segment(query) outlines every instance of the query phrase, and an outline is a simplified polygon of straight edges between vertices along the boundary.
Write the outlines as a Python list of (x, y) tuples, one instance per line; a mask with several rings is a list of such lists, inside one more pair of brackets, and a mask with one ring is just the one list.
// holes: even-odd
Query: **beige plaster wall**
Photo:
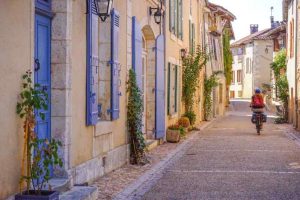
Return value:
[[(165, 14), (166, 18), (165, 20), (166, 22), (165, 30), (166, 38), (166, 62), (165, 66), (168, 66), (168, 62), (181, 66), (178, 72), (178, 98), (178, 110), (177, 114), (170, 116), (166, 116), (166, 127), (176, 123), (180, 117), (184, 114), (184, 104), (182, 101), (182, 83), (181, 79), (182, 75), (182, 61), (180, 55), (180, 49), (184, 48), (185, 49), (189, 50), (189, 21), (191, 18), (191, 22), (195, 24), (196, 42), (196, 46), (202, 44), (203, 32), (202, 33), (203, 19), (203, 11), (204, 1), (191, 0), (192, 2), (192, 15), (190, 15), (190, 0), (185, 1), (183, 4), (183, 38), (182, 40), (178, 38), (169, 31), (170, 13), (168, 8)], [(199, 89), (196, 93), (195, 100), (195, 106), (194, 110), (197, 115), (197, 123), (202, 120), (203, 105), (203, 88), (204, 68), (200, 75)], [(166, 87), (166, 101), (167, 99), (167, 78), (166, 79), (165, 85)], [(170, 7), (169, 2), (170, 1), (166, 1), (166, 8)], [(165, 76), (167, 77), (167, 72)]]
[(0, 102), (0, 130), (1, 128), (0, 135), (1, 138), (0, 143), (1, 148), (0, 155), (0, 159), (2, 163), (0, 166), (0, 199), (4, 199), (18, 191), (18, 184), (20, 176), (23, 139), (23, 134), (22, 123), (16, 114), (16, 104), (18, 100), (18, 95), (21, 90), (21, 77), (25, 72), (27, 70), (32, 68), (33, 60), (33, 8), (33, 1), (25, 0), (1, 0), (0, 13), (0, 75), (0, 89), (1, 93)]

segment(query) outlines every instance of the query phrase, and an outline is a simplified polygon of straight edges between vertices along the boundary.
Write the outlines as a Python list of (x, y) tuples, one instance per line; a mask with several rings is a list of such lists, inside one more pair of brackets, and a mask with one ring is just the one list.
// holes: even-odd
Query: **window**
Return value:
[(194, 22), (193, 24), (190, 20), (189, 23), (189, 51), (192, 53), (196, 52), (195, 51), (195, 27)]
[(234, 84), (235, 82), (235, 71), (232, 71), (231, 74), (231, 83)]
[(182, 40), (183, 38), (183, 8), (182, 10), (183, 4), (183, 0), (170, 0), (169, 5), (169, 24), (170, 22), (169, 28), (171, 33), (172, 33), (180, 39)]
[(240, 83), (242, 82), (242, 70), (237, 70), (237, 82)]
[(167, 95), (168, 105), (167, 109), (168, 111), (168, 115), (172, 115), (176, 113), (177, 112), (178, 96), (178, 66), (170, 63), (168, 63), (168, 97)]
[(212, 41), (213, 39), (213, 51), (215, 60), (217, 60), (217, 56), (216, 43), (215, 39), (213, 37)]
[(293, 58), (294, 56), (294, 19), (292, 19), (290, 23), (290, 50), (289, 48), (290, 54), (290, 58)]
[(219, 103), (223, 103), (223, 84), (219, 84)]
[(246, 72), (247, 74), (250, 73), (250, 58), (246, 58)]

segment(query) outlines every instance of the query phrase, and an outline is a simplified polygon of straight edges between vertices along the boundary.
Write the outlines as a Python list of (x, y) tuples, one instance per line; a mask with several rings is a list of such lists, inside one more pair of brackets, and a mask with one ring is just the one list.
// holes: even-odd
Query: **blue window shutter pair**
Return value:
[(95, 11), (94, 1), (88, 0), (88, 9), (89, 11), (87, 15), (87, 65), (86, 72), (87, 76), (86, 95), (86, 123), (89, 127), (89, 125), (95, 125), (98, 120), (98, 67), (99, 63), (98, 52), (99, 52), (98, 45), (98, 16)]
[(142, 91), (142, 49), (142, 35), (141, 28), (138, 22), (137, 21), (136, 17), (133, 17), (132, 20), (132, 66), (136, 74), (136, 78), (137, 84), (140, 90)]
[(164, 41), (164, 37), (163, 35), (159, 35), (156, 40), (156, 91), (155, 95), (156, 103), (156, 117), (155, 119), (156, 139), (160, 139), (164, 137), (165, 135), (165, 66)]
[(119, 104), (120, 100), (119, 81), (119, 66), (120, 66), (118, 58), (119, 56), (119, 33), (120, 27), (119, 29), (120, 23), (120, 16), (118, 12), (114, 9), (113, 10), (111, 16), (111, 62), (110, 60), (111, 68), (111, 120), (115, 120), (119, 118), (120, 108)]

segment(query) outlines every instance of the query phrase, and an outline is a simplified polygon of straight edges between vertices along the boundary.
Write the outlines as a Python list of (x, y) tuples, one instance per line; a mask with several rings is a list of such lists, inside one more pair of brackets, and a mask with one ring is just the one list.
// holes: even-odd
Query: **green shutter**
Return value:
[(192, 24), (190, 20), (189, 21), (189, 51), (192, 52)]
[(177, 106), (178, 108), (177, 103), (178, 99), (177, 101), (178, 96), (177, 98), (178, 92), (178, 79), (177, 81), (178, 77), (178, 67), (176, 64), (175, 69), (175, 96), (174, 94), (175, 98), (174, 102), (175, 110), (175, 114), (177, 111)]
[(177, 37), (178, 31), (178, 0), (174, 0), (174, 32), (173, 32)]
[(195, 50), (195, 26), (193, 22), (192, 27), (192, 51), (194, 54)]
[(178, 0), (178, 24), (179, 22), (178, 29), (178, 39), (179, 37), (182, 41), (183, 37), (183, 6), (182, 2), (183, 4), (182, 0)]
[(175, 0), (169, 0), (169, 31), (172, 32), (173, 28), (173, 11), (172, 13), (173, 9), (172, 11), (173, 5), (173, 1)]
[(170, 115), (170, 94), (171, 96), (170, 91), (171, 93), (170, 87), (171, 79), (170, 81), (171, 76), (170, 78), (171, 70), (171, 65), (172, 64), (168, 63), (168, 77), (167, 81), (168, 81), (167, 83), (168, 87), (167, 100), (167, 114)]

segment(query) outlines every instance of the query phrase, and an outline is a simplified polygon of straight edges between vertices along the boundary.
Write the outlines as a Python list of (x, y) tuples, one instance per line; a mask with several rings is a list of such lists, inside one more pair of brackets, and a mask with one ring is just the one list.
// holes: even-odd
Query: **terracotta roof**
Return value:
[(261, 40), (273, 39), (276, 34), (282, 32), (286, 32), (286, 25), (285, 23), (281, 23), (281, 25), (268, 31), (265, 33), (254, 38), (254, 39)]
[(267, 28), (269, 29), (265, 29), (261, 31), (259, 31), (257, 32), (247, 36), (231, 44), (231, 47), (236, 47), (242, 45), (247, 44), (251, 42), (257, 38), (258, 36), (262, 35), (271, 30), (271, 28)]

